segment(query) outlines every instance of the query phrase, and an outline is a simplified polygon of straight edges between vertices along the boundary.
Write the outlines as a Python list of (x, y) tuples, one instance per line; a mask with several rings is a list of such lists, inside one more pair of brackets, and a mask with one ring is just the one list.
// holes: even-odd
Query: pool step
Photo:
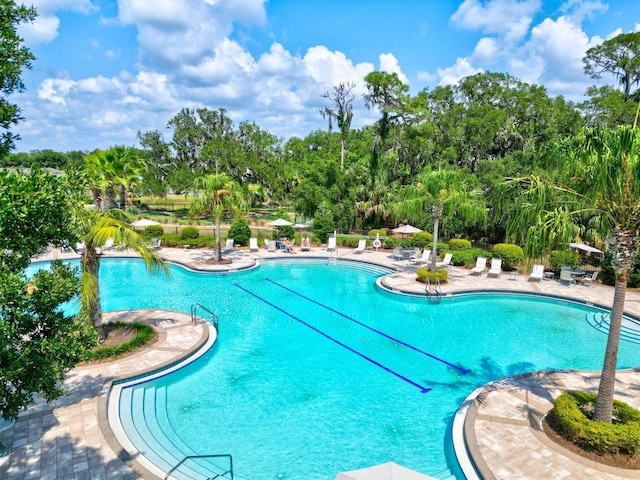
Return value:
[[(635, 320), (627, 317), (623, 317), (623, 322), (621, 327), (620, 338), (621, 340), (637, 344), (640, 344), (640, 324)], [(609, 333), (610, 313), (598, 312), (586, 316), (587, 323), (597, 330), (598, 330), (605, 334)]]

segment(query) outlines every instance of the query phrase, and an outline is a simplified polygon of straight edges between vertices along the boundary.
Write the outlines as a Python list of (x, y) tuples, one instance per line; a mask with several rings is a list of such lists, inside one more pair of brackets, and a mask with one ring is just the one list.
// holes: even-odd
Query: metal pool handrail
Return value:
[(216, 329), (218, 332), (218, 317), (211, 310), (204, 306), (199, 303), (195, 303), (191, 305), (191, 318), (193, 323), (197, 323), (198, 318), (197, 311), (199, 309), (204, 310), (208, 314), (208, 318)]
[(231, 454), (213, 454), (209, 455), (198, 455), (186, 456), (165, 475), (164, 480), (168, 480), (173, 472), (177, 470), (182, 464), (188, 460), (192, 459), (207, 458), (212, 458), (227, 457), (229, 460), (230, 469), (222, 474), (216, 475), (215, 479), (216, 478), (226, 476), (227, 472), (231, 474), (231, 480), (235, 479), (234, 478), (233, 467), (233, 462)]

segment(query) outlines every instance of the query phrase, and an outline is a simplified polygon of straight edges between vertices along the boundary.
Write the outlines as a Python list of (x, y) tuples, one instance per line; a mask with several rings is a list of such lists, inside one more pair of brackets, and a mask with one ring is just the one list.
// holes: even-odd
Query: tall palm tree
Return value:
[(109, 241), (120, 248), (131, 249), (139, 254), (150, 272), (161, 270), (168, 273), (165, 263), (151, 247), (146, 239), (140, 235), (125, 221), (120, 210), (99, 210), (83, 209), (78, 216), (78, 237), (84, 244), (84, 248), (81, 252), (81, 265), (82, 279), (81, 306), (82, 312), (90, 321), (101, 337), (103, 337), (102, 318), (99, 283), (99, 273), (101, 253), (101, 248)]
[(433, 255), (430, 271), (436, 272), (436, 263), (439, 227), (440, 220), (444, 214), (450, 215), (455, 214), (472, 225), (484, 225), (488, 217), (483, 195), (478, 189), (474, 188), (475, 182), (473, 178), (461, 171), (441, 170), (422, 172), (413, 183), (402, 188), (398, 195), (398, 200), (395, 207), (399, 217), (420, 218), (430, 214), (434, 220), (433, 241)]
[(235, 215), (241, 214), (246, 211), (247, 207), (246, 195), (243, 192), (238, 183), (226, 174), (209, 174), (197, 178), (194, 184), (195, 193), (190, 208), (190, 215), (209, 213), (215, 222), (216, 236), (216, 261), (220, 262), (222, 258), (220, 236), (220, 226), (225, 212), (229, 212)]
[(553, 240), (567, 244), (576, 230), (574, 223), (588, 216), (592, 222), (597, 217), (597, 224), (609, 234), (610, 247), (614, 253), (613, 266), (616, 277), (609, 332), (594, 415), (594, 420), (612, 423), (612, 418), (616, 368), (627, 282), (638, 248), (638, 236), (640, 232), (640, 140), (636, 127), (621, 126), (615, 129), (602, 128), (586, 129), (577, 136), (555, 148), (552, 156), (553, 168), (542, 176), (532, 177), (526, 180), (527, 188), (520, 202), (519, 214), (514, 216), (507, 230), (513, 233), (529, 227), (526, 246), (529, 253), (540, 254), (539, 249)]

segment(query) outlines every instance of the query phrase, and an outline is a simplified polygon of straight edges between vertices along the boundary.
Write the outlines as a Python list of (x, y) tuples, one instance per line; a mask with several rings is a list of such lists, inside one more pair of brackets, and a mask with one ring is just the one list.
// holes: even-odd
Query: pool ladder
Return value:
[(425, 284), (425, 290), (427, 295), (429, 299), (429, 304), (440, 304), (442, 295), (439, 279), (436, 279), (434, 284), (431, 284), (430, 280), (427, 277)]
[(209, 478), (206, 480), (211, 480), (223, 478), (226, 479), (228, 478), (232, 480), (234, 479), (233, 466), (233, 462), (231, 454), (212, 454), (210, 455), (198, 455), (186, 456), (165, 475), (164, 480), (167, 480), (171, 478), (171, 474), (176, 471), (179, 467), (187, 461), (194, 459), (217, 458), (228, 458), (229, 462), (229, 470), (223, 472), (219, 474), (214, 474), (215, 476)]
[[(211, 323), (215, 328), (218, 332), (218, 317), (211, 310), (204, 306), (199, 303), (195, 303), (191, 305), (191, 319), (194, 324), (198, 321), (199, 318), (203, 318)], [(202, 310), (206, 313), (202, 315), (198, 315), (198, 310)]]

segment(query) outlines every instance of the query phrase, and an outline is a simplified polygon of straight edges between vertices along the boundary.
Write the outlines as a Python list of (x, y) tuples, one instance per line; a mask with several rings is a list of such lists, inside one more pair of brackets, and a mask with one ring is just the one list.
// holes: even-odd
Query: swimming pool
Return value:
[[(226, 275), (200, 274), (172, 266), (170, 279), (147, 275), (140, 261), (106, 259), (101, 268), (104, 310), (131, 308), (159, 308), (187, 311), (192, 303), (199, 302), (215, 311), (221, 323), (217, 344), (201, 358), (178, 372), (122, 389), (120, 408), (132, 440), (145, 433), (162, 440), (173, 455), (231, 453), (237, 478), (264, 479), (333, 479), (338, 472), (391, 461), (439, 478), (460, 476), (451, 457), (448, 427), (460, 402), (475, 388), (493, 379), (524, 372), (550, 368), (600, 369), (607, 336), (592, 326), (603, 313), (587, 307), (560, 301), (502, 295), (469, 296), (443, 300), (440, 305), (431, 305), (424, 299), (395, 296), (376, 290), (375, 279), (387, 270), (364, 265), (303, 261), (266, 263), (254, 270)], [(635, 366), (640, 348), (635, 342), (621, 342), (619, 368)], [(161, 462), (160, 446), (141, 442), (138, 449)]]

